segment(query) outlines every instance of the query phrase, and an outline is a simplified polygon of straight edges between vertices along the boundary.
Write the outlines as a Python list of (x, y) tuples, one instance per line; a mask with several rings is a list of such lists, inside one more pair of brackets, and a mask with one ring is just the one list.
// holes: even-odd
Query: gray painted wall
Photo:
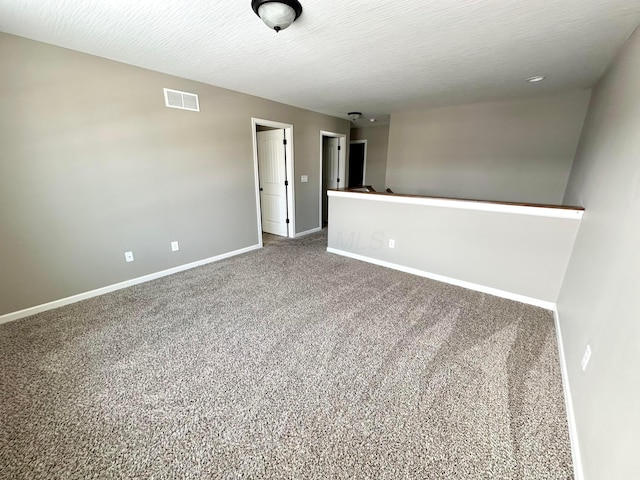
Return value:
[[(586, 480), (640, 479), (640, 374), (638, 370), (640, 351), (640, 31), (637, 30), (594, 91), (577, 155), (567, 189), (566, 202), (584, 204), (586, 210), (558, 302), (559, 315)], [(587, 343), (592, 347), (591, 361), (585, 373), (581, 369), (580, 362)]]
[[(580, 221), (567, 219), (406, 204), (329, 196), (329, 216), (328, 247), (403, 266), (549, 302), (556, 302)], [(395, 239), (395, 249), (388, 248), (388, 239)], [(360, 194), (369, 198), (376, 197), (369, 194)]]
[(386, 184), (396, 192), (451, 197), (531, 203), (561, 204), (580, 134), (590, 94), (589, 90), (580, 90), (544, 97), (498, 101), (418, 111), (410, 111), (391, 114)]
[[(243, 94), (4, 34), (0, 35), (0, 185), (0, 315), (246, 247), (258, 244), (251, 125), (251, 117), (255, 117), (294, 124), (296, 229), (299, 233), (319, 226), (320, 129), (349, 134), (349, 122)], [(165, 108), (162, 87), (199, 93), (201, 113)], [(136, 261), (125, 264), (123, 253), (133, 250)], [(168, 246), (172, 240), (180, 241), (180, 251), (173, 254)], [(300, 175), (309, 175), (309, 183), (300, 183)]]
[(385, 191), (387, 157), (388, 151), (389, 125), (383, 125), (374, 127), (356, 128), (351, 129), (351, 140), (367, 140), (366, 179), (366, 184), (372, 186), (378, 191)]

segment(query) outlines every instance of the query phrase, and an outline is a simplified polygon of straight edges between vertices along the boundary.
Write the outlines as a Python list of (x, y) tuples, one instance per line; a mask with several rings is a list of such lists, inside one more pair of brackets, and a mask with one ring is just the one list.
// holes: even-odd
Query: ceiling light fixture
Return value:
[(544, 76), (534, 76), (526, 79), (527, 82), (532, 83), (536, 83), (545, 80), (546, 77)]
[(278, 32), (287, 28), (302, 14), (302, 5), (296, 0), (252, 0), (251, 4), (254, 11), (268, 27)]
[(372, 123), (374, 123), (378, 120), (375, 118), (370, 118), (370, 120), (368, 120)]
[(358, 120), (362, 115), (362, 113), (360, 112), (349, 112), (348, 115), (351, 121), (354, 122)]

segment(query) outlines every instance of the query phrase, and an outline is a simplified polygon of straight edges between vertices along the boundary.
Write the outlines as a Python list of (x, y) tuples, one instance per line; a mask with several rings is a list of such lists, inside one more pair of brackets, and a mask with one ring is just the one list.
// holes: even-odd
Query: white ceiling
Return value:
[[(303, 14), (290, 28), (277, 34), (267, 28), (253, 12), (249, 0), (0, 0), (0, 31), (263, 97), (303, 108), (345, 118), (348, 111), (359, 110), (365, 114), (359, 123), (365, 125), (373, 115), (385, 122), (384, 115), (396, 111), (547, 93), (570, 88), (593, 86), (640, 21), (640, 0), (302, 0)], [(523, 81), (533, 75), (547, 75), (547, 80), (536, 85)]]

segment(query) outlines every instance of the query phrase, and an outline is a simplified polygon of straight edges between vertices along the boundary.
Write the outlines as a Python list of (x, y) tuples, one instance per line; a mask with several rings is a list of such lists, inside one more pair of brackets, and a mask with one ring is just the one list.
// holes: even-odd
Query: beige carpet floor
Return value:
[(572, 479), (570, 451), (554, 328), (551, 312), (326, 253), (326, 236), (319, 234), (296, 240), (268, 239), (260, 250), (0, 326), (0, 479), (100, 479), (105, 478), (202, 479)]

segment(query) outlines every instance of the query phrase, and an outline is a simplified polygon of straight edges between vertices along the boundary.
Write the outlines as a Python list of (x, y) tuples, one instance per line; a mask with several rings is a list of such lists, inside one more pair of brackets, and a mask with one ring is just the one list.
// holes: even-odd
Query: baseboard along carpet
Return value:
[(174, 478), (204, 479), (570, 479), (573, 473), (552, 313), (538, 308), (327, 253), (324, 233), (293, 240), (267, 238), (263, 249), (12, 322), (0, 326), (0, 479)]

